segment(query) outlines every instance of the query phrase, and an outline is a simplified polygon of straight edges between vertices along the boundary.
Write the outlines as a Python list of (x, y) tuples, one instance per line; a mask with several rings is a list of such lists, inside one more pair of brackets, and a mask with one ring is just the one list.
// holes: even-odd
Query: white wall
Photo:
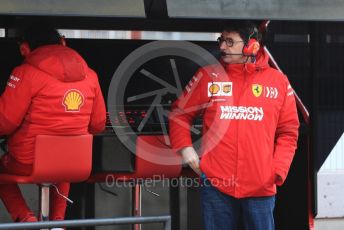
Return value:
[(344, 217), (344, 157), (344, 134), (343, 134), (333, 149), (321, 168), (318, 173), (318, 212), (317, 218), (340, 218)]

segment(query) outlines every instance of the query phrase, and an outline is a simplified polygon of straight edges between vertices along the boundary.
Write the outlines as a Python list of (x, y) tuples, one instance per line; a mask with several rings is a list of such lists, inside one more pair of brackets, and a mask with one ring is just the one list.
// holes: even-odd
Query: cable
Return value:
[(61, 193), (60, 192), (58, 188), (55, 184), (52, 184), (52, 185), (56, 190), (59, 196), (60, 195), (61, 196), (69, 202), (73, 204), (74, 202), (66, 196)]

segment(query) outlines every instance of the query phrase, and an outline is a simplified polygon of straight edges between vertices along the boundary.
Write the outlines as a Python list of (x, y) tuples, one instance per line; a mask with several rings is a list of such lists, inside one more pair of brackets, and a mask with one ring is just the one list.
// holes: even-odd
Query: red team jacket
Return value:
[(48, 45), (35, 49), (25, 60), (23, 64), (15, 68), (11, 74), (4, 92), (0, 98), (0, 135), (8, 135), (8, 149), (10, 154), (19, 162), (25, 164), (32, 164), (35, 136), (39, 134), (66, 135), (76, 135), (101, 132), (105, 126), (106, 114), (104, 100), (101, 91), (96, 73), (88, 67), (86, 63), (80, 55), (70, 48), (59, 45)]
[(276, 191), (275, 179), (276, 174), (282, 177), (281, 185), (285, 180), (297, 146), (298, 130), (299, 124), (293, 91), (286, 77), (278, 71), (268, 66), (268, 56), (261, 51), (255, 63), (220, 65), (212, 65), (200, 68), (186, 87), (185, 91), (173, 105), (169, 119), (171, 144), (173, 148), (177, 151), (192, 144), (190, 133), (190, 128), (195, 117), (202, 113), (203, 119), (203, 127), (200, 169), (211, 181), (213, 186), (217, 187), (222, 192), (237, 198), (275, 195)]

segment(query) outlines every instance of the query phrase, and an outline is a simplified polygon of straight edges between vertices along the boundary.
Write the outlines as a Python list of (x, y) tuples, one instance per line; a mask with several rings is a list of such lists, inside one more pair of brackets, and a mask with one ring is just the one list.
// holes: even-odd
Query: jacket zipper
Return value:
[[(241, 120), (238, 120), (237, 127), (237, 140), (236, 138), (237, 144), (237, 155), (236, 162), (237, 162), (236, 166), (235, 177), (233, 178), (236, 182), (237, 180), (238, 175), (239, 159), (239, 133), (241, 129), (240, 128)], [(241, 91), (238, 98), (237, 102), (237, 106), (240, 106), (240, 104), (242, 100), (243, 97), (245, 97), (245, 95), (247, 88), (247, 72), (245, 68), (244, 73), (244, 77), (243, 84), (241, 88)], [(237, 187), (234, 182), (233, 184), (234, 186), (234, 193), (237, 198), (238, 193), (237, 191)], [(243, 67), (246, 68), (246, 67), (247, 66)]]

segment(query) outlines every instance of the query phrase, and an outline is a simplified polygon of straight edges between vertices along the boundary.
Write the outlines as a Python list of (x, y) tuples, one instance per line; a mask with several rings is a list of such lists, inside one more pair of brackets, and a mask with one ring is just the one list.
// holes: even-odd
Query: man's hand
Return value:
[(189, 165), (199, 176), (201, 173), (199, 166), (199, 157), (194, 148), (192, 147), (185, 147), (180, 151), (183, 158), (183, 161)]
[(282, 177), (277, 174), (275, 174), (275, 184), (279, 186), (281, 186), (283, 184), (283, 180)]

